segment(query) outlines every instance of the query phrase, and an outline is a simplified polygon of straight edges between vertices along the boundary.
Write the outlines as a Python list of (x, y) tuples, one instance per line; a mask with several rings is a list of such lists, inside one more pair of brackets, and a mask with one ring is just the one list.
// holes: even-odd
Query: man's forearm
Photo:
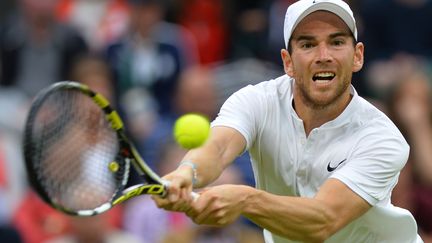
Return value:
[(337, 179), (328, 179), (320, 188), (314, 198), (295, 197), (274, 195), (269, 193), (252, 188), (244, 189), (243, 193), (248, 197), (243, 208), (242, 214), (247, 217), (260, 226), (274, 233), (290, 239), (307, 242), (321, 242), (325, 240), (354, 220), (361, 216), (371, 208), (370, 204), (343, 183)]
[(209, 144), (197, 149), (190, 150), (183, 159), (183, 161), (188, 161), (195, 164), (196, 176), (196, 181), (194, 187), (198, 188), (206, 186), (212, 182), (217, 179), (224, 169), (224, 165), (221, 161), (220, 153), (215, 145)]
[(248, 193), (248, 198), (245, 204), (243, 215), (258, 225), (276, 234), (294, 240), (309, 242), (322, 242), (333, 234), (335, 230), (332, 223), (334, 219), (331, 213), (329, 213), (328, 208), (324, 207), (320, 202), (315, 199), (296, 197), (291, 197), (274, 195), (266, 192), (250, 188)]
[(183, 161), (190, 161), (196, 165), (196, 180), (195, 187), (198, 188), (208, 185), (219, 177), (225, 167), (226, 167), (244, 150), (246, 143), (243, 136), (233, 128), (225, 127), (216, 127), (212, 129), (210, 139), (201, 147), (189, 151), (183, 159)]

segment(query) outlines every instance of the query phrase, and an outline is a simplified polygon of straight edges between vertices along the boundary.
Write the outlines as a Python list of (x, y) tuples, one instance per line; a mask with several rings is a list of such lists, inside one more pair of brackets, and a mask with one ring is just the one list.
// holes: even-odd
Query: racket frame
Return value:
[[(32, 104), (26, 123), (23, 143), (25, 161), (28, 177), (31, 185), (42, 199), (56, 209), (68, 214), (76, 216), (93, 216), (105, 212), (114, 206), (134, 197), (144, 194), (158, 195), (165, 198), (167, 192), (168, 182), (160, 178), (144, 161), (133, 144), (128, 138), (125, 132), (123, 122), (115, 109), (111, 107), (109, 102), (104, 96), (99, 93), (95, 92), (85, 85), (74, 81), (63, 81), (56, 83), (41, 91), (35, 98)], [(125, 161), (125, 174), (122, 181), (120, 190), (113, 196), (111, 200), (93, 209), (75, 211), (61, 206), (54, 202), (48, 195), (38, 180), (33, 163), (32, 152), (32, 148), (25, 141), (32, 141), (32, 123), (39, 109), (44, 102), (50, 95), (59, 90), (64, 90), (69, 89), (78, 91), (90, 97), (97, 106), (101, 108), (105, 115), (105, 118), (109, 123), (112, 129), (116, 132), (119, 143), (119, 154)], [(139, 184), (125, 188), (129, 176), (130, 164), (132, 164), (139, 175), (144, 178), (147, 183)]]

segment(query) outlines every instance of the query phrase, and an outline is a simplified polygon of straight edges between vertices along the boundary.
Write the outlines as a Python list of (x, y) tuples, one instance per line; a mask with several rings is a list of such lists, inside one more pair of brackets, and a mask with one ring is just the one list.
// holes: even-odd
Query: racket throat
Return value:
[(128, 188), (121, 192), (119, 196), (114, 200), (112, 204), (115, 205), (120, 203), (131, 198), (144, 194), (156, 195), (160, 195), (161, 196), (165, 194), (165, 186), (160, 184), (139, 184)]

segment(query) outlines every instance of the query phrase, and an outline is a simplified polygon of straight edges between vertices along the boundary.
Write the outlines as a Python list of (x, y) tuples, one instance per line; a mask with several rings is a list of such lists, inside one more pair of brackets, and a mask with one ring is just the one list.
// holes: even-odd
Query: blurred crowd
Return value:
[[(260, 229), (244, 219), (226, 228), (212, 228), (195, 225), (182, 214), (170, 213), (157, 209), (151, 200), (145, 196), (133, 199), (101, 216), (83, 219), (65, 216), (45, 205), (29, 188), (26, 177), (21, 146), (24, 123), (31, 100), (38, 91), (52, 83), (63, 80), (72, 80), (84, 83), (108, 97), (124, 118), (128, 132), (145, 160), (159, 173), (163, 174), (173, 169), (186, 152), (172, 142), (172, 127), (176, 118), (182, 114), (192, 112), (203, 114), (212, 120), (227, 97), (243, 86), (278, 77), (284, 73), (279, 52), (284, 47), (282, 27), (286, 8), (295, 0), (34, 0), (0, 0), (0, 242), (144, 242), (148, 243), (169, 242), (235, 243), (263, 242)], [(411, 154), (393, 194), (394, 204), (407, 208), (415, 215), (424, 242), (432, 242), (432, 105), (431, 94), (432, 29), (426, 26), (432, 19), (432, 0), (349, 0), (359, 25), (359, 40), (365, 43), (365, 68), (354, 76), (353, 83), (358, 92), (377, 106), (395, 122), (411, 145)], [(255, 185), (247, 154), (242, 154), (217, 183), (237, 183)]]

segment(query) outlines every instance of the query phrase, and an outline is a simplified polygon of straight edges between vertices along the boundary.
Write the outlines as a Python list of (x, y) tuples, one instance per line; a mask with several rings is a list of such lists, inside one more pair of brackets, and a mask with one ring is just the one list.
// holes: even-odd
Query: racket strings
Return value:
[[(117, 135), (105, 119), (103, 111), (87, 96), (76, 90), (61, 90), (53, 93), (44, 100), (34, 120), (32, 141), (33, 155), (33, 162), (37, 177), (52, 202), (61, 207), (74, 211), (94, 209), (111, 200), (122, 185), (124, 170), (124, 161), (116, 161), (118, 149)], [(109, 164), (115, 161), (118, 165), (117, 171), (110, 170)]]

